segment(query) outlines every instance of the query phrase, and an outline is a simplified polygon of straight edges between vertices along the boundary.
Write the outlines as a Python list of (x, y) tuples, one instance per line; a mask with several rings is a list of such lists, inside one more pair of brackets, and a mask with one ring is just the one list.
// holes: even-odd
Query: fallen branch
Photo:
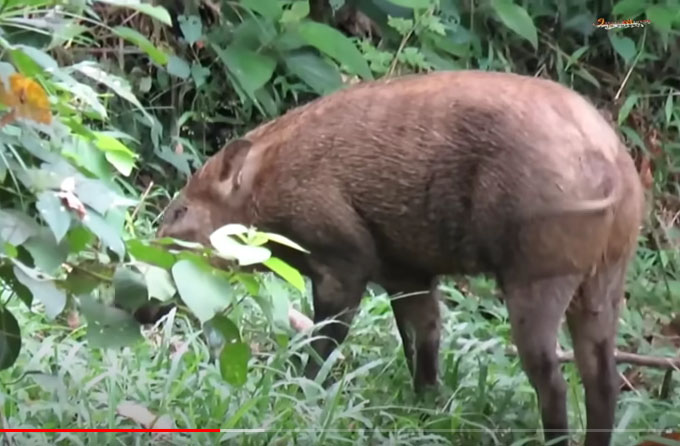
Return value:
[[(617, 364), (628, 364), (674, 370), (680, 370), (680, 357), (664, 357), (641, 355), (633, 353), (618, 351), (615, 351), (615, 359)], [(291, 325), (297, 332), (301, 332), (310, 329), (314, 324), (310, 318), (291, 307), (288, 313), (289, 320)], [(574, 362), (574, 356), (573, 352), (565, 352), (557, 347), (557, 356), (560, 363)], [(506, 350), (509, 355), (517, 356), (517, 351), (515, 346), (511, 346)]]
[[(671, 369), (680, 370), (680, 357), (665, 357), (651, 356), (619, 351), (615, 351), (615, 359), (617, 364), (628, 364), (666, 369)], [(558, 349), (557, 352), (557, 356), (560, 363), (574, 362), (574, 356), (573, 352), (565, 352)], [(513, 346), (507, 349), (508, 355), (517, 356), (517, 349)]]

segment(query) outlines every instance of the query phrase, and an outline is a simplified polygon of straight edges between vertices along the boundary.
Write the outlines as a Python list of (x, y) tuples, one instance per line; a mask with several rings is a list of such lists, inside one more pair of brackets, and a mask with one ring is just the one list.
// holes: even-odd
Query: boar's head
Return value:
[(244, 139), (237, 139), (228, 144), (217, 153), (207, 160), (204, 166), (193, 174), (179, 194), (167, 207), (161, 224), (157, 232), (157, 237), (168, 237), (209, 245), (209, 236), (215, 230), (228, 223), (247, 223), (245, 213), (246, 188), (242, 182), (242, 167), (252, 143)]

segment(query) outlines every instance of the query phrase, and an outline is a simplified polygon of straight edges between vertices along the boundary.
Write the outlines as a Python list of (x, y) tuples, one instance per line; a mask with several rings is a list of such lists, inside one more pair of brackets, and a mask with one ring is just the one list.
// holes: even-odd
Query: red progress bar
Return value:
[(220, 432), (220, 429), (0, 429), (0, 432), (181, 432)]

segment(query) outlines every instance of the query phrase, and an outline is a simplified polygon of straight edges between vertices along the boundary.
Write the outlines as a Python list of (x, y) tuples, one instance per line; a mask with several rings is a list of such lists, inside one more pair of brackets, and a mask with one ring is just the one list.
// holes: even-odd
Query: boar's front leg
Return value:
[[(341, 195), (325, 190), (323, 197), (314, 197), (311, 191), (306, 194), (309, 201), (314, 198), (325, 205), (314, 208), (313, 215), (294, 219), (293, 238), (311, 251), (307, 258), (307, 274), (312, 282), (314, 317), (315, 324), (326, 321), (315, 334), (317, 338), (312, 342), (312, 346), (322, 360), (326, 360), (331, 353), (347, 336), (351, 322), (355, 314), (370, 278), (375, 272), (377, 264), (377, 257), (373, 238), (361, 219)], [(315, 378), (321, 365), (312, 355), (308, 361), (304, 372), (306, 377)]]
[[(356, 265), (339, 258), (329, 260), (321, 264), (315, 264), (311, 269), (311, 274), (313, 293), (314, 319), (315, 324), (325, 322), (315, 334), (316, 339), (311, 343), (313, 348), (322, 360), (326, 360), (335, 348), (345, 339), (366, 287), (368, 280), (365, 271), (357, 270)], [(305, 377), (312, 379), (317, 375), (321, 365), (311, 355), (305, 369)]]
[(438, 281), (435, 277), (430, 284), (426, 281), (417, 286), (418, 282), (396, 288), (392, 286), (385, 286), (390, 295), (400, 291), (405, 293), (405, 296), (396, 296), (391, 298), (391, 304), (403, 345), (407, 363), (413, 379), (413, 383), (416, 393), (420, 393), (428, 387), (437, 386), (439, 343), (440, 345), (441, 322), (440, 318)]
[(556, 444), (560, 446), (568, 446), (568, 424), (566, 406), (566, 384), (561, 372), (556, 351), (556, 341), (562, 318), (582, 279), (580, 275), (535, 280), (530, 282), (513, 282), (511, 277), (503, 278), (502, 285), (509, 313), (513, 341), (517, 347), (522, 367), (537, 394), (540, 408), (545, 439), (548, 442), (559, 437), (565, 438)]

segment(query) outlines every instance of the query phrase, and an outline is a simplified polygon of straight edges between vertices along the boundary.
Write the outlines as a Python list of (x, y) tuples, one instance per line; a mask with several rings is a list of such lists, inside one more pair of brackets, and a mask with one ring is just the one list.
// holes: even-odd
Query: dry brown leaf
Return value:
[(159, 417), (143, 406), (141, 404), (129, 401), (124, 401), (118, 405), (116, 410), (119, 415), (133, 421), (147, 429), (174, 429), (174, 424), (172, 420), (167, 414)]
[(148, 427), (155, 422), (156, 416), (145, 407), (137, 403), (126, 401), (119, 404), (117, 408), (117, 413), (122, 416), (129, 419), (146, 428), (150, 428)]
[[(660, 435), (661, 438), (674, 440), (676, 441), (680, 441), (680, 433), (674, 432), (672, 433), (665, 433)], [(637, 445), (640, 446), (665, 446), (664, 444), (653, 441), (647, 441)]]

